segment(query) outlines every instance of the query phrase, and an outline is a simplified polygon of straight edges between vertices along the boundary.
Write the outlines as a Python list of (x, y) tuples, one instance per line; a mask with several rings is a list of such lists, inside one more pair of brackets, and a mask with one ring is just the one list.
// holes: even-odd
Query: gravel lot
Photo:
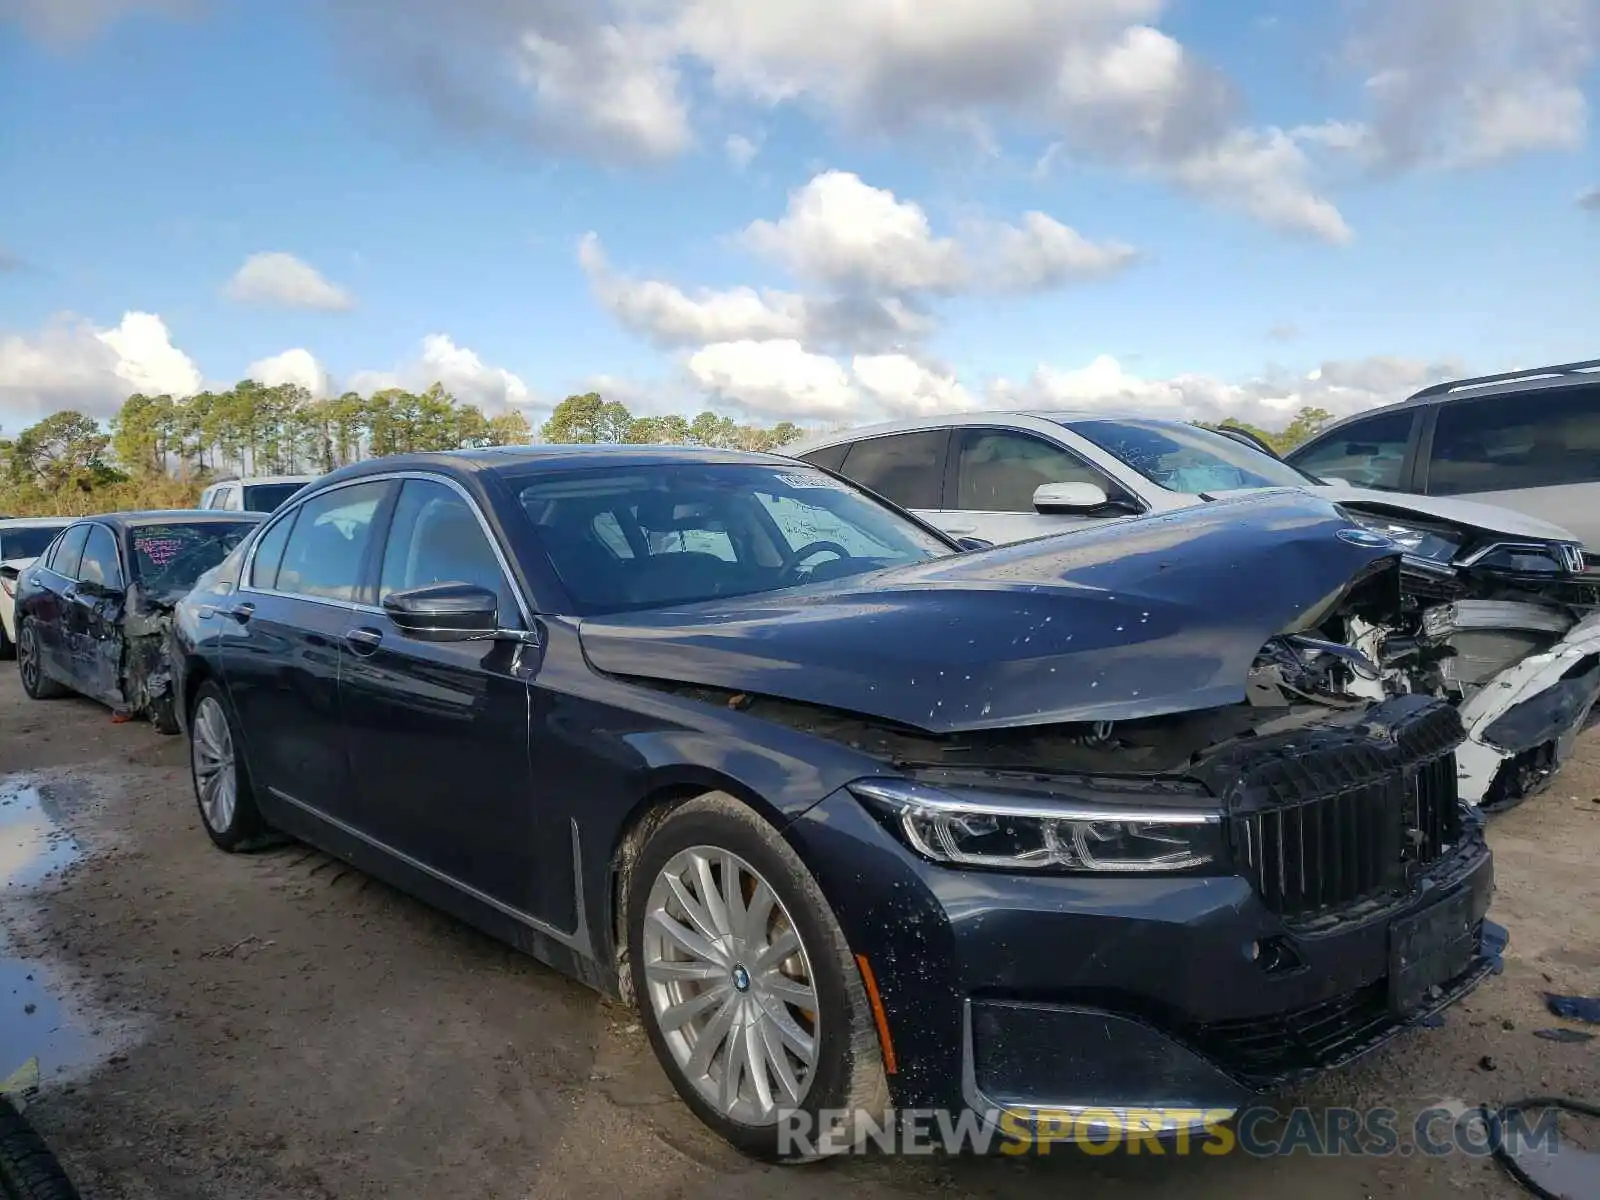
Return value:
[[(767, 1169), (739, 1158), (705, 1132), (676, 1100), (630, 1016), (534, 963), (325, 856), (297, 845), (250, 857), (217, 854), (198, 826), (180, 738), (162, 738), (145, 724), (112, 725), (107, 711), (84, 701), (28, 702), (7, 663), (0, 667), (0, 921), (8, 949), (0, 966), (0, 1076), (37, 1055), (45, 1083), (27, 1111), (91, 1200), (216, 1198), (685, 1196), (812, 1197), (1048, 1197), (1128, 1193), (1227, 1198), (1521, 1193), (1488, 1162), (1464, 1156), (1089, 1158), (1063, 1146), (1044, 1159), (859, 1159), (800, 1169)], [(1600, 992), (1600, 735), (1554, 789), (1493, 823), (1499, 885), (1493, 915), (1512, 932), (1506, 967), (1440, 1028), (1413, 1032), (1372, 1061), (1324, 1082), (1306, 1102), (1419, 1110), (1446, 1098), (1474, 1103), (1547, 1092), (1600, 1100), (1600, 1041), (1560, 1045), (1532, 1035), (1562, 1023), (1542, 1011), (1541, 991)]]

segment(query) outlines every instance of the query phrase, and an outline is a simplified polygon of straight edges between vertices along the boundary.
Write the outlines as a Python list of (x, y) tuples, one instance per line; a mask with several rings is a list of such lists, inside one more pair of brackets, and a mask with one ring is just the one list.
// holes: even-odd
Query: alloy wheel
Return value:
[(676, 1065), (699, 1095), (726, 1118), (747, 1125), (775, 1125), (781, 1108), (794, 1108), (805, 1098), (815, 1072), (821, 1028), (812, 960), (787, 910), (771, 886), (747, 861), (725, 849), (696, 845), (674, 855), (656, 876), (647, 901), (642, 942), (644, 972), (652, 1014)]
[(237, 776), (234, 758), (235, 752), (229, 724), (220, 703), (211, 695), (201, 697), (195, 710), (191, 740), (193, 769), (196, 789), (202, 813), (209, 827), (216, 833), (225, 833), (232, 826), (237, 803)]
[(37, 691), (40, 680), (40, 668), (37, 651), (37, 636), (33, 625), (31, 621), (24, 623), (18, 633), (18, 663), (21, 680), (25, 690), (31, 695)]

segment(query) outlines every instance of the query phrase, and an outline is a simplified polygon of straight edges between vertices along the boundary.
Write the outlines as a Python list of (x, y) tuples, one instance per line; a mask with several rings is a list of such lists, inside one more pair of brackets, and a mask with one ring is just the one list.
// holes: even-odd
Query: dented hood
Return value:
[(581, 621), (580, 638), (591, 665), (603, 672), (770, 695), (859, 713), (938, 733), (1044, 723), (1134, 719), (1243, 701), (1247, 673), (1266, 640), (1333, 600), (1364, 569), (1397, 553), (1360, 530), (1350, 542), (1337, 535), (1352, 528), (1327, 501), (1291, 490), (1226, 501), (800, 588)]

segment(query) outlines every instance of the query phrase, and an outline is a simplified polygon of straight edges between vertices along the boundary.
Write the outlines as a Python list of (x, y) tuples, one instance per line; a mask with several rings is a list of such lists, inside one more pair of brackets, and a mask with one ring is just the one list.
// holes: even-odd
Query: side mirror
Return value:
[(1103, 508), (1110, 502), (1107, 493), (1100, 486), (1089, 483), (1055, 483), (1042, 485), (1036, 489), (1033, 498), (1034, 509), (1041, 514), (1086, 514)]
[(985, 539), (968, 536), (962, 536), (955, 539), (965, 551), (974, 551), (985, 550), (993, 547), (994, 543)]
[(494, 636), (498, 630), (498, 598), (495, 592), (478, 586), (456, 583), (444, 583), (392, 593), (384, 599), (382, 607), (393, 623), (407, 637), (422, 641), (445, 642), (480, 640)]

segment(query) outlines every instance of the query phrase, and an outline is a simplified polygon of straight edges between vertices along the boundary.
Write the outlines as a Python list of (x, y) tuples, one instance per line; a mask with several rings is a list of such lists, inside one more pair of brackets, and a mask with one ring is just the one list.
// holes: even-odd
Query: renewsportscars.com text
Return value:
[(1239, 1154), (1267, 1158), (1302, 1154), (1314, 1157), (1357, 1156), (1489, 1156), (1502, 1144), (1510, 1151), (1559, 1151), (1557, 1112), (1512, 1113), (1502, 1124), (1489, 1124), (1479, 1110), (1455, 1103), (1406, 1112), (1390, 1108), (1248, 1108), (1235, 1113), (1226, 1109), (1062, 1110), (992, 1109), (985, 1111), (900, 1109), (879, 1118), (860, 1112), (787, 1110), (779, 1116), (779, 1152), (786, 1155), (857, 1153), (924, 1154), (1048, 1154), (1053, 1151), (1103, 1156), (1118, 1153), (1157, 1156), (1221, 1156)]

